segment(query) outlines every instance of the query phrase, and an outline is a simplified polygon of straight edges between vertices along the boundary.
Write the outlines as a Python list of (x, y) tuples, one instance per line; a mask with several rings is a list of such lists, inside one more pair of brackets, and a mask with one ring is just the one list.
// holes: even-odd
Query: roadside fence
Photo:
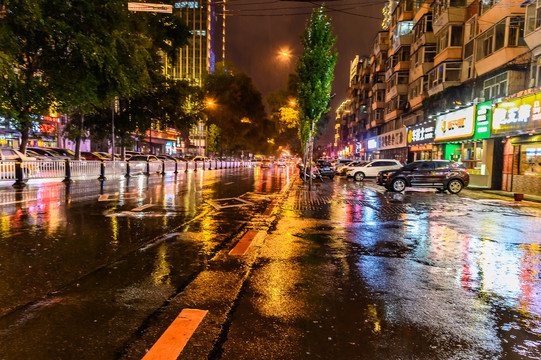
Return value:
[(34, 179), (63, 178), (63, 182), (71, 182), (73, 178), (95, 178), (101, 181), (106, 180), (106, 176), (122, 176), (129, 177), (135, 175), (141, 175), (162, 174), (194, 171), (202, 171), (216, 169), (239, 168), (246, 166), (242, 161), (172, 161), (96, 161), (55, 160), (49, 161), (0, 161), (0, 181), (15, 181), (12, 187), (19, 188), (24, 187), (27, 181)]

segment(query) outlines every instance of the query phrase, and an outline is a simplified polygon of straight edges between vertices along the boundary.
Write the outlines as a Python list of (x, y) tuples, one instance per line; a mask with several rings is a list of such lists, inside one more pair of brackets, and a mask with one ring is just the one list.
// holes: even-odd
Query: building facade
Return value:
[[(406, 161), (441, 159), (462, 161), (469, 170), (472, 186), (541, 195), (541, 32), (541, 2), (510, 0), (492, 1), (462, 0), (422, 1), (403, 0), (388, 2), (384, 8), (385, 19), (364, 64), (355, 68), (357, 76), (352, 75), (361, 89), (364, 77), (368, 78), (367, 93), (350, 91), (354, 87), (350, 81), (347, 97), (337, 112), (337, 130), (333, 155), (367, 159), (390, 158)], [(359, 117), (354, 118), (349, 114), (366, 103), (366, 120), (353, 137), (342, 129), (360, 125)]]

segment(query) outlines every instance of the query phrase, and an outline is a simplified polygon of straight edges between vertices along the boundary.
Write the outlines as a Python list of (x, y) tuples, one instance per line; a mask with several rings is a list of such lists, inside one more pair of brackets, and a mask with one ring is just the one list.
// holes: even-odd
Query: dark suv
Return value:
[(451, 193), (456, 194), (469, 184), (469, 175), (463, 164), (451, 161), (437, 160), (432, 161), (419, 161), (411, 163), (398, 170), (379, 171), (377, 178), (377, 183), (384, 186), (389, 190), (399, 192), (404, 191), (405, 188), (410, 186), (427, 187), (437, 188), (441, 192), (447, 190)]
[(318, 160), (316, 164), (317, 167), (321, 176), (324, 176), (333, 179), (336, 173), (334, 168), (332, 167), (331, 163), (325, 161), (319, 160)]

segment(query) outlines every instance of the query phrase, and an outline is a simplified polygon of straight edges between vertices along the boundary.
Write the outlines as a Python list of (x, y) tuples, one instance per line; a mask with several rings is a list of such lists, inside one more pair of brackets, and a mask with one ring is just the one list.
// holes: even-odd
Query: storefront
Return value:
[(436, 118), (434, 141), (438, 146), (445, 145), (444, 149), (441, 149), (443, 159), (461, 162), (464, 163), (470, 175), (470, 186), (489, 188), (491, 187), (492, 177), (494, 146), (494, 139), (489, 139), (492, 110), (492, 102), (485, 102), (476, 106), (472, 106), (442, 115)]
[(511, 97), (500, 103), (495, 107), (493, 115), (492, 133), (496, 140), (504, 144), (503, 157), (502, 186), (503, 190), (530, 194), (541, 195), (541, 92), (532, 95), (517, 97)]
[(436, 121), (427, 121), (425, 122), (408, 127), (407, 133), (408, 151), (408, 162), (411, 162), (421, 160), (427, 160), (442, 159), (444, 156), (445, 144), (435, 144), (434, 142)]
[(368, 157), (370, 160), (377, 159), (395, 159), (403, 162), (407, 162), (407, 152), (406, 129), (404, 126), (403, 128), (386, 133), (367, 140)]

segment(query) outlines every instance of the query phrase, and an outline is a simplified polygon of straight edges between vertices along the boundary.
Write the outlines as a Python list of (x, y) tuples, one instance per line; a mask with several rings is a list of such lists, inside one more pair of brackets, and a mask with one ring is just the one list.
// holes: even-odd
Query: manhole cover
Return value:
[(235, 207), (245, 206), (249, 206), (253, 205), (253, 203), (239, 198), (223, 198), (225, 199), (220, 199), (210, 200), (206, 202), (210, 204), (210, 205), (217, 209), (221, 209)]

